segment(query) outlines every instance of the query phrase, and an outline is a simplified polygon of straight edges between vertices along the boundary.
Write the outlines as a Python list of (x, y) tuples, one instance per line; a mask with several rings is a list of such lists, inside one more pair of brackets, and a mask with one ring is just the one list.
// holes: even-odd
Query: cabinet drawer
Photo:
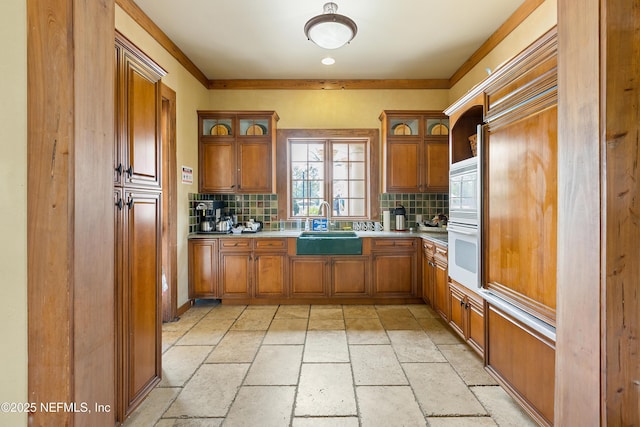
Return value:
[(426, 254), (429, 257), (433, 257), (433, 256), (435, 252), (435, 243), (425, 239), (423, 239), (422, 242), (422, 246), (423, 250)]
[(415, 250), (417, 245), (415, 238), (403, 238), (399, 239), (389, 238), (374, 238), (371, 242), (371, 250), (405, 250), (409, 251), (411, 250)]
[(254, 246), (256, 250), (286, 250), (287, 246), (287, 242), (286, 239), (276, 238), (256, 238), (255, 241)]
[(435, 261), (444, 266), (448, 265), (448, 252), (447, 248), (442, 247), (438, 246), (435, 246), (435, 250), (434, 257)]
[(247, 250), (252, 248), (252, 238), (242, 238), (238, 239), (228, 238), (222, 238), (218, 241), (220, 241), (220, 250)]

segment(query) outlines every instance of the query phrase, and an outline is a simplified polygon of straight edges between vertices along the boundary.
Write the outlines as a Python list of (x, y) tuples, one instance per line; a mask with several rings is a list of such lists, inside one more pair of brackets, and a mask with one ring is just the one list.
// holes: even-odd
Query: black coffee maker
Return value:
[(221, 219), (224, 209), (224, 201), (202, 201), (204, 202), (199, 202), (196, 208), (198, 219), (198, 231), (204, 233), (212, 233), (216, 231), (217, 224)]

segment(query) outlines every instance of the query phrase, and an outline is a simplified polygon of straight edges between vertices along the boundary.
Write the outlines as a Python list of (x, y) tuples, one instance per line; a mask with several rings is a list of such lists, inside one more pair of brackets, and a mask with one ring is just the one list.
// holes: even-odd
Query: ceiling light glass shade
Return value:
[(326, 49), (336, 49), (350, 42), (355, 36), (357, 32), (357, 27), (354, 21), (347, 17), (336, 13), (337, 7), (336, 3), (326, 3), (324, 6), (324, 13), (312, 18), (305, 24), (304, 31), (307, 38), (319, 46)]

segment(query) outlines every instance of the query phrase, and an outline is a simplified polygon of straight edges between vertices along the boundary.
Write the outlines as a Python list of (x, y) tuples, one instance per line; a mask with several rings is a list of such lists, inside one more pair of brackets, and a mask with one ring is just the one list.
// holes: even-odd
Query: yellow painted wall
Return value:
[(249, 110), (276, 110), (280, 118), (278, 128), (380, 128), (380, 122), (378, 118), (383, 110), (403, 109), (444, 110), (449, 104), (448, 90), (211, 90), (209, 109)]
[(449, 103), (452, 104), (460, 98), (474, 86), (487, 77), (487, 68), (494, 72), (501, 64), (506, 62), (524, 49), (543, 34), (557, 24), (557, 0), (546, 0), (543, 4), (538, 7), (529, 17), (513, 31), (469, 72), (458, 82), (451, 89), (449, 95)]
[[(0, 165), (0, 238), (2, 242), (0, 246), (0, 311), (2, 318), (0, 325), (0, 402), (27, 402), (27, 310), (26, 219), (27, 175), (26, 171), (27, 157), (27, 113), (26, 14), (26, 2), (13, 0), (0, 2), (0, 41), (2, 56), (0, 63), (0, 91), (4, 100), (0, 103), (0, 142), (1, 146)], [(26, 414), (9, 414), (0, 412), (0, 426), (14, 426), (27, 425)]]
[[(177, 226), (178, 278), (178, 307), (188, 301), (188, 249), (187, 245), (188, 223), (188, 193), (197, 192), (197, 109), (208, 109), (209, 97), (208, 90), (189, 73), (163, 48), (124, 12), (120, 7), (116, 5), (115, 12), (115, 28), (141, 49), (157, 63), (167, 71), (167, 75), (161, 81), (176, 92), (177, 171), (178, 175), (177, 207), (178, 211)], [(194, 171), (194, 184), (182, 184), (180, 174), (182, 165), (192, 167)]]

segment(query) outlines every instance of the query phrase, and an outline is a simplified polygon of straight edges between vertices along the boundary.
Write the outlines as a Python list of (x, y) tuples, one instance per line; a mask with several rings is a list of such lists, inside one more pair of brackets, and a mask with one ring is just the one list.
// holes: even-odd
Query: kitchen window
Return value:
[[(377, 219), (379, 215), (378, 188), (379, 175), (377, 171), (378, 130), (372, 130), (299, 130), (282, 130), (284, 134), (297, 133), (285, 138), (278, 129), (278, 179), (279, 213), (281, 218), (285, 217), (289, 219), (325, 216), (325, 212), (321, 205), (322, 201), (327, 201), (331, 208), (331, 216), (336, 219), (340, 218), (346, 220)], [(356, 134), (366, 132), (361, 136)]]

